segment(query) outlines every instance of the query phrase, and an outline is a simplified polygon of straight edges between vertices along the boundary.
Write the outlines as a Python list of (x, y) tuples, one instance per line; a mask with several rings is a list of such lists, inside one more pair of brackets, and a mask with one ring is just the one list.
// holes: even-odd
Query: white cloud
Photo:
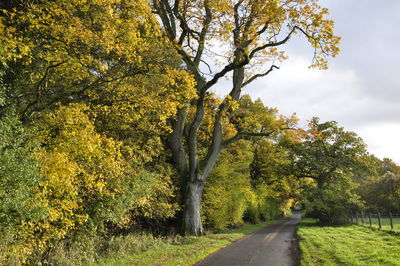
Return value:
[(400, 140), (399, 136), (400, 128), (400, 124), (386, 123), (380, 124), (374, 124), (365, 126), (358, 129), (358, 133), (364, 140), (368, 145), (368, 150), (373, 154), (380, 158), (387, 157), (393, 159), (396, 163), (400, 165)]
[(320, 117), (322, 121), (335, 120), (347, 130), (356, 132), (367, 144), (370, 152), (381, 158), (388, 157), (400, 163), (400, 140), (397, 136), (400, 131), (400, 123), (392, 122), (399, 119), (400, 107), (396, 102), (385, 102), (366, 93), (365, 92), (363, 77), (358, 76), (356, 72), (349, 69), (332, 69), (327, 71), (313, 70), (308, 69), (309, 60), (301, 56), (295, 56), (283, 64), (280, 70), (275, 71), (271, 76), (257, 81), (243, 92), (248, 93), (254, 98), (261, 98), (266, 105), (277, 107), (282, 114), (289, 115), (296, 112), (303, 124), (313, 116)]
[(292, 57), (289, 61), (283, 63), (280, 70), (273, 72), (270, 76), (256, 82), (243, 92), (248, 93), (254, 97), (261, 98), (263, 102), (270, 106), (276, 106), (283, 114), (287, 115), (296, 112), (301, 119), (309, 119), (314, 116), (320, 117), (324, 120), (340, 120), (341, 116), (350, 117), (355, 115), (357, 106), (354, 103), (354, 98), (358, 98), (363, 101), (360, 92), (359, 81), (354, 72), (350, 70), (334, 71), (325, 71), (308, 69), (309, 61), (303, 56)]

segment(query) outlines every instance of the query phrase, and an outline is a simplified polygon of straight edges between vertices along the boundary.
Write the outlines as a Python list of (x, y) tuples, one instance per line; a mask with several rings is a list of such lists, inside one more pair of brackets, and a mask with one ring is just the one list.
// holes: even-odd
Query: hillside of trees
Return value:
[[(179, 233), (185, 235), (202, 235), (204, 229), (216, 231), (231, 227), (273, 219), (289, 214), (292, 208), (300, 204), (311, 216), (319, 218), (322, 224), (342, 224), (348, 222), (348, 215), (357, 210), (364, 210), (400, 212), (400, 167), (388, 158), (381, 160), (368, 153), (366, 145), (356, 133), (347, 131), (335, 122), (311, 118), (306, 128), (301, 128), (295, 115), (286, 117), (264, 103), (245, 94), (245, 87), (257, 78), (263, 78), (279, 68), (273, 63), (285, 61), (284, 46), (294, 34), (300, 35), (316, 51), (310, 58), (312, 68), (327, 69), (327, 59), (339, 53), (339, 38), (333, 34), (333, 22), (325, 17), (329, 12), (314, 0), (261, 1), (201, 0), (134, 0), (9, 0), (2, 3), (0, 30), (0, 237), (0, 265), (27, 264), (49, 261), (53, 249), (63, 246), (66, 253), (77, 246), (93, 245), (101, 239), (106, 241), (118, 235), (144, 231), (159, 235)], [(228, 94), (221, 98), (211, 92), (224, 76), (232, 80)]]

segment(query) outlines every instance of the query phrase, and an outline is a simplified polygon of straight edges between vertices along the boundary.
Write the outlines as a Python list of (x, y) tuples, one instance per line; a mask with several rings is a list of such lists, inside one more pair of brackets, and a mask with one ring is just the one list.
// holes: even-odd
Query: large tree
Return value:
[(366, 146), (362, 139), (353, 132), (349, 131), (345, 131), (343, 127), (339, 127), (335, 121), (330, 121), (321, 123), (319, 118), (314, 117), (309, 123), (308, 130), (304, 132), (303, 139), (298, 142), (286, 143), (287, 147), (291, 152), (291, 162), (287, 172), (298, 178), (312, 178), (320, 187), (326, 183), (332, 181), (336, 175), (345, 173), (354, 175), (355, 171), (357, 171), (365, 165), (363, 158), (366, 154)]
[[(174, 163), (183, 181), (184, 190), (183, 233), (198, 235), (203, 232), (200, 217), (200, 203), (204, 184), (215, 164), (222, 149), (230, 143), (246, 136), (267, 136), (271, 133), (270, 129), (259, 124), (250, 131), (245, 128), (238, 129), (235, 136), (224, 138), (224, 125), (226, 120), (234, 118), (234, 110), (229, 102), (238, 100), (244, 87), (256, 79), (265, 76), (278, 67), (274, 63), (287, 59), (284, 51), (280, 49), (296, 34), (302, 34), (314, 49), (312, 67), (323, 69), (327, 67), (326, 57), (338, 55), (339, 50), (337, 46), (340, 38), (333, 34), (333, 21), (325, 18), (329, 10), (318, 5), (318, 0), (285, 0), (281, 1), (271, 0), (264, 1), (252, 0), (152, 0), (154, 11), (159, 17), (166, 35), (182, 58), (188, 71), (196, 78), (197, 98), (189, 104), (187, 108), (181, 108), (173, 122), (173, 133), (168, 137)], [(214, 121), (212, 129), (212, 137), (205, 156), (199, 156), (198, 147), (198, 133), (204, 117), (207, 94), (222, 78), (229, 75), (232, 80), (229, 92), (214, 111)], [(195, 110), (194, 115), (188, 116), (190, 106)], [(208, 69), (208, 75), (202, 72)]]
[(290, 161), (287, 167), (287, 175), (291, 175), (300, 180), (303, 180), (303, 199), (310, 214), (320, 219), (320, 222), (324, 224), (339, 224), (347, 222), (347, 216), (351, 211), (351, 209), (357, 207), (360, 203), (354, 190), (356, 186), (354, 180), (357, 172), (366, 167), (365, 163), (363, 159), (366, 155), (366, 146), (361, 138), (357, 136), (354, 132), (346, 131), (334, 121), (321, 123), (318, 118), (314, 118), (310, 121), (308, 130), (304, 132), (304, 135), (301, 141), (291, 143), (287, 141), (286, 146), (290, 152)]

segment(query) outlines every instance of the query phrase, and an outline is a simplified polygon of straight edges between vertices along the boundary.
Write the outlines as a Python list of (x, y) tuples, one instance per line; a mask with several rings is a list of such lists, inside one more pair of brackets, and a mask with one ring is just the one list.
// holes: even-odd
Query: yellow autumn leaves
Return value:
[(61, 107), (54, 112), (46, 114), (38, 125), (39, 131), (38, 136), (45, 145), (34, 153), (39, 160), (43, 180), (36, 191), (36, 199), (42, 207), (46, 208), (47, 216), (28, 220), (22, 224), (18, 237), (22, 242), (20, 251), (40, 251), (47, 247), (48, 242), (64, 238), (72, 230), (77, 230), (90, 218), (92, 224), (99, 223), (96, 216), (110, 208), (111, 200), (124, 192), (124, 186), (127, 177), (126, 172), (128, 167), (119, 150), (120, 144), (97, 133), (87, 114), (88, 108), (80, 103), (66, 107)]
[(192, 76), (179, 67), (179, 59), (164, 37), (146, 1), (120, 1), (116, 0), (72, 1), (61, 0), (38, 3), (26, 3), (23, 8), (5, 13), (0, 22), (0, 61), (18, 65), (20, 69), (15, 75), (12, 87), (13, 95), (17, 95), (12, 107), (28, 122), (29, 127), (36, 128), (36, 137), (41, 146), (32, 153), (38, 161), (42, 180), (34, 190), (35, 202), (45, 210), (43, 215), (22, 220), (11, 244), (1, 250), (0, 263), (10, 261), (25, 263), (32, 254), (39, 254), (49, 248), (50, 244), (79, 233), (88, 234), (101, 231), (107, 221), (122, 226), (131, 226), (137, 222), (138, 217), (163, 220), (174, 215), (178, 206), (171, 200), (175, 195), (171, 179), (175, 172), (162, 160), (156, 165), (145, 165), (164, 153), (161, 137), (170, 131), (167, 121), (195, 96), (195, 84)]
[[(147, 0), (58, 0), (54, 1), (25, 1), (19, 8), (3, 12), (0, 23), (0, 63), (11, 65), (12, 71), (7, 72), (7, 104), (24, 122), (24, 127), (32, 128), (39, 146), (31, 151), (40, 173), (40, 182), (32, 184), (34, 191), (33, 203), (43, 208), (42, 214), (30, 217), (21, 216), (15, 231), (11, 235), (9, 245), (0, 251), (0, 264), (13, 256), (18, 263), (26, 263), (29, 257), (50, 249), (57, 241), (71, 239), (80, 234), (102, 234), (104, 226), (109, 223), (118, 228), (134, 226), (146, 219), (157, 222), (173, 217), (179, 208), (180, 201), (178, 188), (182, 183), (172, 166), (166, 138), (171, 131), (171, 122), (179, 110), (185, 110), (186, 124), (190, 124), (196, 112), (196, 83), (188, 68), (200, 84), (203, 80), (198, 65), (184, 65), (178, 54), (189, 57), (186, 63), (195, 58), (195, 51), (199, 46), (225, 42), (220, 48), (227, 48), (228, 63), (235, 61), (235, 49), (244, 51), (236, 55), (243, 57), (263, 44), (276, 42), (287, 25), (296, 25), (311, 29), (315, 34), (307, 38), (318, 51), (315, 66), (325, 68), (323, 54), (337, 55), (338, 38), (332, 35), (333, 22), (324, 18), (326, 11), (318, 6), (316, 1), (282, 1), (182, 0), (177, 7), (192, 30), (178, 46), (177, 36), (167, 39)], [(205, 197), (205, 216), (208, 224), (217, 228), (240, 224), (246, 208), (265, 209), (264, 215), (273, 207), (286, 207), (273, 202), (265, 201), (265, 196), (278, 197), (271, 191), (252, 187), (247, 168), (253, 158), (250, 140), (243, 140), (222, 154), (221, 161), (212, 175)], [(276, 110), (265, 107), (260, 100), (254, 102), (248, 97), (227, 96), (223, 101), (208, 91), (205, 97), (205, 113), (197, 139), (199, 143), (199, 159), (205, 157), (215, 123), (218, 107), (223, 103), (221, 123), (223, 127), (223, 140), (233, 139), (240, 132), (277, 133), (292, 139), (297, 137), (295, 133), (279, 132), (282, 127), (295, 123), (295, 118), (279, 118)], [(250, 70), (267, 61), (281, 61), (287, 58), (281, 49), (271, 47), (256, 53), (251, 64), (246, 67), (245, 81), (255, 74)], [(210, 25), (205, 25), (204, 14), (206, 6), (212, 11)], [(206, 28), (204, 39), (196, 32)], [(242, 162), (233, 167), (237, 156)], [(236, 177), (235, 182), (230, 182), (231, 175)]]

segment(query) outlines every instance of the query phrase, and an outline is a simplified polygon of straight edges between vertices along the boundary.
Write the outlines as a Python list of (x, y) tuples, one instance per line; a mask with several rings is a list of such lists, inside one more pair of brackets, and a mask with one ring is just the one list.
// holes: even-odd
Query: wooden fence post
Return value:
[(378, 219), (379, 229), (381, 229), (381, 215), (379, 211), (378, 213)]
[(364, 224), (364, 215), (362, 210), (361, 212), (361, 220), (363, 226)]
[(392, 232), (393, 230), (393, 225), (392, 214), (393, 213), (389, 212), (390, 224)]
[(371, 213), (369, 211), (369, 215), (368, 213), (370, 227), (372, 227)]
[(358, 224), (358, 213), (355, 214), (356, 224)]

